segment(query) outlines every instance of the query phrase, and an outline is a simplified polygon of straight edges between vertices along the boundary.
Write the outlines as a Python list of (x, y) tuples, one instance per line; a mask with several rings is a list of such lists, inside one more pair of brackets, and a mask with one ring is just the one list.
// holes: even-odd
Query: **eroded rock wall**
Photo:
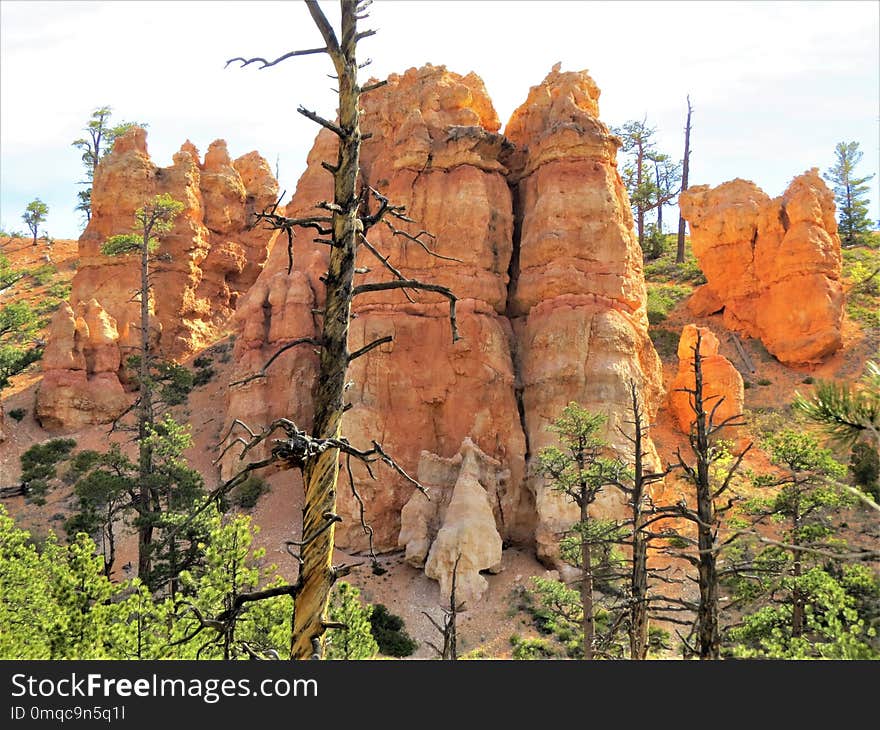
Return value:
[[(373, 136), (362, 149), (362, 177), (419, 223), (394, 222), (413, 236), (426, 229), (432, 235), (419, 237), (431, 251), (381, 225), (371, 230), (368, 241), (407, 276), (451, 287), (458, 297), (457, 318), (461, 339), (453, 344), (446, 300), (431, 294), (414, 292), (412, 302), (396, 290), (361, 296), (354, 302), (349, 351), (389, 334), (393, 341), (354, 361), (349, 370), (351, 410), (344, 416), (343, 431), (354, 444), (367, 445), (376, 437), (399, 463), (414, 471), (423, 451), (450, 458), (468, 438), (512, 473), (500, 495), (499, 531), (526, 540), (532, 528), (529, 495), (522, 490), (526, 446), (519, 422), (510, 344), (512, 333), (505, 314), (508, 270), (513, 244), (512, 199), (500, 158), (509, 146), (497, 131), (500, 125), (482, 82), (475, 75), (461, 76), (440, 67), (428, 66), (389, 77), (388, 85), (365, 96), (362, 129)], [(278, 348), (297, 338), (318, 334), (324, 291), (320, 278), (326, 271), (326, 249), (301, 232), (293, 245), (294, 270), (288, 275), (287, 241), (279, 240), (255, 286), (242, 300), (236, 317), (242, 332), (234, 354), (237, 378), (256, 371)], [(313, 350), (297, 346), (277, 360), (266, 379), (249, 383), (230, 392), (228, 422), (234, 417), (261, 424), (290, 414), (307, 425), (312, 415), (310, 386), (317, 366)], [(357, 487), (369, 505), (376, 546), (387, 549), (397, 544), (401, 509), (412, 494), (412, 485), (379, 466), (378, 482), (353, 463)], [(309, 157), (307, 168), (285, 213), (289, 216), (313, 215), (316, 201), (332, 199), (331, 178), (319, 163), (336, 157), (332, 134), (321, 132)], [(340, 485), (338, 543), (353, 550), (367, 548), (356, 503), (343, 481)], [(387, 280), (392, 274), (362, 245), (357, 265), (370, 269), (357, 283)], [(223, 465), (227, 474), (237, 467), (232, 455)]]
[[(598, 118), (599, 89), (586, 72), (562, 72), (556, 66), (541, 84), (532, 88), (525, 103), (515, 111), (504, 132), (516, 148), (510, 176), (518, 196), (519, 227), (518, 272), (509, 294), (509, 312), (516, 335), (516, 352), (520, 372), (526, 432), (532, 456), (556, 438), (547, 428), (571, 400), (607, 416), (605, 438), (623, 454), (629, 446), (619, 431), (630, 418), (629, 381), (636, 381), (648, 414), (654, 413), (662, 393), (661, 363), (648, 336), (641, 250), (634, 236), (631, 208), (617, 168), (616, 155), (620, 142)], [(558, 535), (578, 519), (577, 508), (567, 497), (550, 489), (533, 468), (528, 483), (536, 503), (535, 539), (539, 557), (554, 561), (558, 554)], [(607, 513), (622, 511), (623, 502), (609, 489), (601, 498)]]
[(79, 261), (70, 296), (70, 311), (77, 311), (83, 303), (96, 303), (114, 324), (120, 360), (115, 369), (98, 372), (79, 367), (65, 368), (61, 354), (71, 339), (70, 316), (66, 311), (55, 318), (48, 334), (47, 351), (58, 351), (59, 358), (43, 359), (44, 378), (37, 396), (37, 415), (46, 428), (68, 428), (109, 421), (124, 408), (124, 399), (107, 398), (104, 381), (112, 382), (114, 395), (124, 374), (119, 365), (140, 346), (140, 305), (134, 294), (141, 287), (138, 257), (109, 257), (101, 254), (101, 247), (111, 235), (131, 232), (135, 224), (135, 211), (158, 194), (167, 193), (185, 205), (169, 233), (162, 237), (152, 269), (151, 317), (150, 332), (152, 346), (165, 358), (180, 359), (213, 341), (232, 316), (239, 295), (253, 284), (264, 262), (275, 233), (248, 228), (252, 213), (273, 203), (277, 195), (277, 185), (266, 161), (254, 151), (232, 161), (222, 140), (211, 143), (202, 163), (195, 147), (187, 141), (175, 155), (171, 167), (155, 167), (147, 152), (146, 131), (135, 126), (119, 139), (94, 174), (91, 221), (79, 240)]
[[(374, 135), (362, 146), (362, 180), (405, 208), (415, 224), (392, 220), (439, 256), (382, 225), (370, 230), (368, 239), (403, 275), (448, 286), (458, 295), (459, 342), (452, 342), (446, 301), (420, 292), (410, 301), (399, 291), (375, 292), (355, 300), (349, 350), (389, 334), (393, 340), (352, 363), (343, 432), (354, 444), (367, 445), (375, 437), (403, 466), (434, 484), (438, 502), (427, 502), (402, 479), (379, 466), (375, 483), (355, 464), (355, 482), (367, 505), (377, 550), (404, 546), (410, 562), (428, 567), (446, 587), (456, 551), (467, 553), (468, 591), (474, 601), (482, 590), (478, 571), (488, 569), (500, 541), (537, 542), (543, 558), (556, 560), (555, 538), (577, 518), (571, 507), (545, 487), (528, 463), (551, 438), (545, 429), (571, 399), (609, 415), (607, 434), (616, 447), (624, 445), (616, 430), (626, 417), (629, 379), (637, 381), (648, 413), (653, 413), (662, 395), (659, 361), (648, 337), (640, 251), (633, 235), (630, 207), (615, 164), (618, 141), (598, 119), (598, 90), (588, 74), (552, 72), (514, 115), (504, 135), (482, 81), (431, 65), (389, 77), (387, 86), (365, 95), (362, 131)], [(289, 253), (286, 239), (278, 239), (258, 280), (237, 306), (234, 380), (253, 374), (282, 346), (319, 333), (327, 250), (304, 231), (298, 234)], [(235, 417), (260, 427), (283, 415), (309, 427), (316, 356), (312, 345), (292, 347), (277, 359), (266, 376), (230, 390), (227, 424)], [(335, 159), (335, 137), (324, 130), (318, 136), (286, 216), (316, 215), (315, 202), (332, 199), (331, 179), (320, 162)], [(338, 545), (354, 550), (367, 548), (356, 500), (350, 495), (343, 472), (339, 490)], [(388, 280), (392, 273), (362, 245), (357, 265), (370, 269), (357, 282)], [(240, 466), (231, 451), (222, 464), (227, 476)], [(477, 523), (482, 539), (471, 539)]]

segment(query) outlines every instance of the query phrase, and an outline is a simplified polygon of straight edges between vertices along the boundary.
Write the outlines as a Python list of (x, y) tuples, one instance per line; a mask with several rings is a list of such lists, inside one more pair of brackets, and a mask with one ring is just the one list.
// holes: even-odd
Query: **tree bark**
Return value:
[[(341, 130), (334, 180), (333, 242), (325, 284), (326, 294), (313, 429), (314, 438), (339, 438), (343, 407), (343, 391), (349, 358), (348, 337), (357, 241), (361, 225), (358, 215), (359, 201), (356, 189), (358, 177), (361, 136), (359, 125), (359, 88), (357, 82), (356, 39), (356, 3), (351, 0), (342, 0), (342, 39), (339, 45), (317, 3), (307, 3), (313, 18), (324, 36), (336, 69), (339, 87), (339, 126)], [(335, 515), (339, 466), (338, 449), (328, 449), (309, 461), (304, 468), (305, 498), (302, 526), (301, 589), (295, 601), (292, 632), (291, 659), (320, 658), (323, 654), (324, 618), (331, 588), (335, 580), (332, 562), (335, 529), (333, 525), (323, 531), (328, 515)]]
[[(687, 99), (688, 111), (685, 132), (685, 144), (684, 155), (682, 165), (682, 175), (681, 192), (685, 192), (688, 188), (690, 144), (691, 120), (692, 108), (688, 95)], [(686, 223), (680, 213), (679, 219), (677, 247), (676, 263), (684, 263), (685, 259), (685, 235)]]
[[(658, 200), (657, 211), (657, 225), (658, 231), (661, 235), (663, 232), (663, 228), (662, 213), (663, 205), (662, 198)], [(658, 193), (658, 197), (662, 195), (662, 191), (659, 166), (659, 162), (654, 161), (655, 171), (655, 177)]]
[[(792, 573), (795, 580), (795, 586), (792, 592), (792, 637), (796, 638), (803, 636), (805, 621), (805, 596), (796, 583), (803, 573), (802, 552), (798, 550), (792, 550), (793, 562), (793, 568)], [(795, 503), (795, 513), (793, 519), (792, 542), (795, 546), (800, 546), (800, 522), (799, 505)]]
[(585, 660), (593, 660), (594, 628), (593, 605), (593, 578), (591, 560), (591, 544), (588, 533), (589, 521), (589, 505), (582, 489), (582, 495), (580, 500), (581, 542), (582, 578), (580, 588), (580, 593), (583, 615), (582, 621), (583, 637), (583, 651)]
[(643, 511), (643, 505), (645, 485), (643, 461), (644, 457), (642, 437), (641, 412), (639, 408), (636, 386), (633, 381), (631, 389), (634, 429), (634, 471), (632, 500), (631, 505), (633, 524), (633, 547), (631, 580), (630, 631), (630, 657), (634, 660), (645, 660), (647, 653), (648, 617), (647, 588), (647, 538), (645, 534), (645, 517)]
[(153, 422), (152, 391), (149, 368), (149, 242), (151, 230), (149, 223), (145, 223), (141, 252), (141, 280), (140, 299), (141, 352), (139, 372), (138, 445), (139, 449), (138, 468), (138, 514), (141, 523), (138, 529), (138, 575), (144, 583), (149, 584), (151, 568), (151, 549), (153, 537), (153, 527), (151, 519), (153, 497), (150, 482), (152, 471), (152, 450), (147, 441)]
[(697, 618), (699, 650), (700, 659), (718, 659), (720, 655), (720, 638), (718, 618), (718, 584), (717, 561), (715, 550), (715, 513), (711, 487), (710, 469), (709, 415), (705, 410), (703, 400), (703, 387), (700, 349), (701, 339), (698, 334), (695, 347), (694, 359), (695, 385), (694, 389), (695, 429), (696, 480), (698, 546), (699, 550), (698, 574), (700, 598)]

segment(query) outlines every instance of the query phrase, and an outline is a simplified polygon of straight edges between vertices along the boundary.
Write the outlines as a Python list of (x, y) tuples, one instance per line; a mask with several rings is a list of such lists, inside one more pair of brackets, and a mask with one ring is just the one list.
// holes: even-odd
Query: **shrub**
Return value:
[(772, 381), (770, 379), (764, 378), (760, 378), (762, 379), (757, 380), (757, 385), (762, 386), (768, 386), (772, 385)]
[(269, 486), (262, 478), (252, 475), (234, 490), (233, 497), (233, 503), (244, 509), (251, 509), (255, 507), (260, 497), (269, 491)]
[(866, 493), (870, 494), (875, 501), (880, 501), (880, 456), (875, 448), (865, 442), (858, 442), (852, 447), (849, 465), (849, 469), (852, 474), (855, 484), (862, 488)]
[(59, 463), (68, 459), (77, 442), (72, 439), (57, 438), (31, 447), (20, 456), (21, 474), (21, 481), (25, 486), (25, 492), (30, 500), (37, 504), (45, 504), (45, 495), (49, 489), (50, 483), (57, 475), (57, 467)]
[(384, 604), (375, 604), (370, 618), (371, 632), (379, 648), (379, 652), (384, 655), (394, 657), (404, 657), (409, 656), (414, 652), (418, 645), (405, 630), (404, 620), (398, 615), (390, 613)]
[(326, 658), (352, 660), (373, 658), (377, 651), (377, 643), (371, 634), (370, 617), (373, 609), (370, 605), (364, 606), (361, 602), (361, 595), (359, 589), (345, 582), (339, 582), (334, 587), (330, 597), (328, 612), (330, 620), (345, 624), (346, 629), (335, 629), (328, 637), (326, 647)]
[(48, 287), (47, 292), (48, 295), (62, 300), (66, 300), (70, 297), (71, 287), (70, 283), (62, 282), (57, 282)]
[(647, 312), (649, 323), (653, 325), (659, 324), (667, 318), (669, 313), (677, 304), (691, 293), (691, 289), (681, 285), (671, 285), (649, 284), (647, 288)]
[(57, 273), (56, 267), (51, 264), (44, 264), (29, 271), (29, 274), (37, 285), (42, 286), (49, 284)]
[(512, 654), (512, 658), (516, 660), (537, 660), (551, 658), (558, 656), (557, 652), (548, 639), (532, 638), (522, 638), (515, 634), (510, 637), (510, 642), (513, 649)]
[(813, 377), (811, 376), (806, 376), (802, 381), (803, 384), (812, 384), (815, 382)]
[(656, 328), (653, 327), (649, 329), (649, 335), (658, 354), (662, 359), (668, 359), (677, 357), (677, 350), (679, 338), (679, 334), (672, 330)]
[(198, 370), (194, 375), (192, 381), (194, 387), (199, 387), (204, 385), (211, 381), (216, 374), (214, 367), (206, 367)]
[(22, 420), (27, 413), (27, 410), (23, 408), (15, 408), (17, 409), (12, 409), (7, 413), (11, 418), (18, 422)]
[(664, 253), (667, 243), (667, 236), (654, 224), (647, 224), (643, 242), (643, 250), (645, 258), (653, 260), (661, 257)]
[(213, 363), (213, 359), (207, 354), (202, 354), (197, 357), (193, 362), (194, 368), (207, 368)]

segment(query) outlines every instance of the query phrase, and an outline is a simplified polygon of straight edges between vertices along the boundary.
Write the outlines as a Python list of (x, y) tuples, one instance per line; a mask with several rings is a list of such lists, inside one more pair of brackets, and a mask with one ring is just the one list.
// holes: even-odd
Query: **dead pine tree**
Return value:
[(649, 579), (648, 554), (651, 540), (662, 535), (653, 532), (650, 528), (657, 521), (669, 518), (665, 515), (655, 515), (650, 490), (651, 485), (663, 480), (670, 470), (655, 472), (646, 469), (645, 444), (649, 428), (639, 398), (638, 389), (634, 380), (629, 381), (632, 420), (624, 422), (633, 427), (632, 435), (619, 428), (621, 435), (631, 443), (633, 448), (631, 471), (621, 469), (609, 478), (609, 484), (623, 492), (630, 510), (629, 525), (632, 534), (627, 541), (631, 549), (631, 566), (629, 580), (629, 628), (630, 658), (634, 660), (645, 660), (648, 648), (649, 609), (652, 598), (649, 594)]
[[(694, 387), (680, 390), (689, 394), (689, 401), (694, 417), (689, 436), (689, 445), (694, 458), (693, 463), (689, 463), (678, 448), (676, 467), (681, 469), (686, 480), (694, 486), (696, 509), (691, 509), (683, 497), (677, 504), (655, 508), (658, 514), (674, 515), (696, 525), (697, 541), (678, 535), (680, 539), (697, 546), (697, 555), (687, 552), (671, 553), (692, 563), (698, 570), (699, 601), (696, 607), (697, 653), (700, 659), (718, 659), (720, 654), (719, 595), (719, 580), (718, 557), (725, 544), (719, 538), (719, 532), (724, 514), (733, 508), (736, 500), (730, 493), (732, 480), (751, 444), (733, 458), (721, 475), (713, 474), (713, 466), (726, 456), (726, 452), (718, 443), (718, 435), (721, 430), (745, 426), (740, 413), (716, 422), (715, 417), (724, 397), (705, 397), (703, 389), (702, 356), (700, 352), (702, 337), (698, 329), (693, 355)], [(681, 601), (682, 608), (689, 609), (693, 607), (689, 602)], [(716, 400), (707, 412), (708, 400)]]
[[(680, 191), (684, 192), (688, 189), (690, 149), (690, 140), (692, 108), (688, 94), (687, 99), (687, 117), (685, 131), (685, 140), (684, 155), (682, 161), (682, 170)], [(686, 222), (680, 214), (678, 228), (677, 248), (676, 263), (680, 264), (685, 262), (685, 232)]]
[[(351, 456), (368, 465), (379, 459), (418, 486), (374, 441), (371, 449), (357, 450), (341, 434), (341, 419), (346, 408), (344, 393), (348, 363), (392, 339), (384, 336), (352, 353), (347, 349), (352, 300), (364, 293), (400, 288), (409, 297), (414, 289), (437, 293), (449, 299), (453, 342), (458, 339), (455, 315), (455, 295), (447, 288), (404, 277), (367, 239), (369, 230), (381, 222), (396, 234), (427, 248), (420, 234), (412, 235), (394, 226), (390, 219), (412, 224), (403, 207), (393, 205), (379, 192), (367, 186), (359, 190), (360, 152), (365, 135), (360, 130), (360, 95), (385, 84), (358, 85), (357, 42), (376, 33), (372, 30), (358, 31), (357, 24), (371, 0), (341, 0), (341, 36), (337, 34), (315, 0), (306, 0), (306, 5), (324, 43), (321, 47), (288, 52), (273, 60), (238, 57), (227, 61), (267, 68), (293, 57), (311, 54), (327, 54), (333, 62), (338, 88), (338, 119), (334, 122), (300, 106), (297, 111), (335, 134), (338, 139), (337, 161), (322, 163), (334, 180), (333, 200), (315, 204), (321, 214), (305, 218), (286, 218), (276, 212), (278, 204), (255, 217), (271, 228), (284, 230), (288, 238), (289, 268), (293, 268), (292, 245), (294, 228), (317, 230), (316, 244), (329, 246), (328, 270), (322, 278), (326, 294), (320, 335), (289, 342), (282, 350), (306, 344), (319, 349), (319, 366), (313, 394), (315, 407), (311, 436), (303, 432), (290, 419), (280, 419), (258, 432), (237, 421), (233, 425), (247, 430), (251, 440), (234, 439), (245, 446), (241, 456), (280, 428), (289, 438), (275, 441), (270, 458), (247, 466), (241, 474), (270, 464), (302, 469), (305, 488), (301, 542), (295, 543), (300, 567), (298, 580), (288, 593), (295, 598), (292, 626), (291, 659), (320, 658), (323, 653), (323, 634), (327, 626), (325, 615), (331, 587), (342, 572), (332, 565), (335, 523), (342, 519), (335, 513), (341, 452), (345, 455), (350, 484), (355, 489), (350, 467)], [(395, 276), (391, 281), (355, 284), (356, 258), (361, 245)], [(217, 497), (239, 481), (239, 474), (214, 492)], [(254, 377), (263, 376), (280, 351)]]
[(441, 660), (457, 660), (457, 615), (464, 610), (465, 604), (457, 602), (456, 591), (457, 574), (461, 555), (459, 553), (454, 564), (452, 575), (451, 588), (448, 608), (443, 609), (443, 621), (442, 625), (429, 614), (423, 610), (423, 615), (427, 618), (442, 638), (442, 648), (431, 642), (426, 642), (437, 654)]

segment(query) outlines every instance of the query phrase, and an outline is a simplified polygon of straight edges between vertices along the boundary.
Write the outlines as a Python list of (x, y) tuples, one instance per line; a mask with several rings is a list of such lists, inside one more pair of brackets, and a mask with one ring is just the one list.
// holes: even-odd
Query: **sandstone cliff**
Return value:
[[(79, 240), (79, 265), (72, 283), (70, 307), (56, 314), (48, 335), (47, 355), (43, 361), (44, 378), (38, 393), (36, 415), (46, 428), (72, 428), (83, 424), (107, 422), (125, 407), (120, 380), (120, 366), (139, 344), (139, 303), (132, 296), (140, 287), (139, 267), (132, 257), (106, 257), (99, 250), (109, 236), (132, 231), (135, 211), (157, 194), (166, 193), (185, 204), (170, 233), (163, 237), (158, 252), (162, 259), (154, 265), (151, 302), (151, 337), (155, 347), (165, 358), (182, 358), (214, 339), (230, 320), (239, 295), (255, 281), (275, 235), (261, 229), (247, 230), (251, 214), (273, 203), (277, 195), (277, 185), (265, 160), (254, 151), (232, 162), (222, 139), (211, 143), (203, 163), (194, 145), (186, 141), (168, 168), (154, 166), (147, 153), (145, 130), (135, 127), (117, 140), (112, 151), (97, 167), (93, 184), (91, 221)], [(82, 306), (92, 313), (100, 309), (107, 324), (96, 329), (78, 325)], [(114, 354), (96, 364), (89, 364), (87, 354), (92, 347)]]
[[(371, 293), (354, 301), (350, 351), (378, 337), (393, 335), (394, 341), (351, 363), (349, 399), (355, 405), (345, 416), (343, 430), (352, 443), (363, 445), (376, 437), (398, 461), (415, 473), (422, 450), (445, 457), (455, 455), (467, 438), (511, 472), (494, 505), (503, 534), (528, 539), (532, 509), (523, 486), (525, 444), (518, 413), (506, 307), (507, 277), (513, 242), (512, 198), (499, 157), (508, 145), (496, 131), (500, 125), (481, 81), (475, 75), (459, 76), (440, 67), (429, 66), (390, 77), (388, 85), (365, 96), (362, 129), (374, 135), (362, 148), (363, 180), (405, 207), (418, 226), (401, 224), (413, 235), (425, 228), (433, 237), (422, 237), (439, 258), (383, 226), (373, 230), (369, 241), (406, 275), (452, 287), (459, 299), (458, 322), (461, 339), (453, 345), (446, 302), (430, 294), (413, 293), (413, 303), (398, 291)], [(326, 271), (325, 247), (312, 243), (312, 235), (300, 232), (293, 246), (294, 269), (289, 275), (287, 244), (280, 238), (256, 284), (241, 301), (236, 317), (240, 333), (234, 354), (237, 377), (255, 372), (279, 347), (295, 338), (317, 334), (324, 288), (319, 279)], [(227, 422), (235, 417), (261, 425), (284, 414), (308, 425), (311, 414), (310, 386), (315, 373), (315, 354), (306, 346), (286, 352), (270, 369), (268, 378), (231, 390)], [(397, 544), (401, 509), (412, 494), (412, 485), (384, 470), (375, 483), (354, 463), (357, 487), (368, 504), (377, 547), (388, 548)], [(319, 165), (336, 154), (331, 133), (320, 133), (287, 211), (288, 216), (312, 215), (315, 202), (332, 198), (331, 178)], [(337, 527), (338, 544), (360, 550), (368, 545), (359, 521), (358, 506), (342, 479), (339, 510), (345, 521)], [(357, 281), (386, 280), (391, 274), (362, 246), (358, 264), (371, 270)], [(223, 468), (227, 474), (237, 465), (228, 459)]]
[[(571, 400), (608, 416), (605, 436), (618, 449), (628, 448), (618, 429), (630, 420), (628, 382), (635, 380), (649, 415), (653, 415), (662, 394), (661, 364), (648, 336), (641, 250), (635, 238), (629, 202), (617, 169), (616, 155), (620, 142), (598, 118), (599, 89), (586, 72), (560, 72), (558, 64), (541, 84), (532, 88), (525, 103), (515, 111), (504, 132), (516, 148), (511, 173), (517, 195), (518, 261), (509, 296), (521, 382), (526, 433), (531, 455), (554, 441), (547, 427)], [(566, 497), (548, 488), (540, 477), (531, 474), (528, 485), (536, 500), (535, 540), (539, 557), (556, 559), (559, 533), (578, 519), (577, 507)], [(612, 491), (601, 496), (609, 513), (621, 507)]]
[(815, 168), (795, 178), (782, 196), (772, 199), (750, 181), (737, 179), (713, 188), (704, 185), (692, 187), (680, 196), (682, 216), (689, 221), (693, 250), (708, 281), (690, 310), (705, 315), (724, 308), (724, 326), (761, 340), (767, 349), (784, 364), (816, 363), (840, 348), (844, 301), (840, 277), (841, 257), (833, 197)]
[[(575, 512), (530, 473), (531, 457), (550, 440), (545, 428), (571, 399), (609, 414), (608, 435), (620, 446), (615, 430), (625, 416), (628, 380), (637, 381), (648, 410), (653, 413), (661, 395), (659, 361), (647, 335), (644, 282), (627, 199), (615, 166), (618, 141), (598, 119), (598, 90), (588, 74), (552, 72), (512, 117), (505, 136), (481, 80), (431, 65), (389, 77), (388, 85), (365, 96), (362, 130), (373, 135), (361, 151), (364, 182), (382, 191), (418, 223), (400, 226), (423, 240), (438, 257), (382, 225), (371, 232), (370, 242), (406, 275), (451, 287), (459, 298), (458, 319), (461, 340), (452, 343), (446, 303), (424, 293), (409, 300), (399, 291), (372, 293), (354, 301), (350, 351), (387, 334), (395, 339), (352, 363), (344, 434), (360, 446), (376, 437), (401, 465), (433, 483), (438, 499), (427, 502), (403, 480), (384, 470), (375, 483), (354, 464), (355, 484), (367, 504), (377, 550), (403, 545), (412, 564), (423, 564), (445, 589), (457, 554), (471, 601), (481, 594), (480, 570), (492, 568), (502, 540), (538, 543), (542, 556), (554, 560), (556, 533), (574, 522)], [(277, 349), (297, 338), (316, 335), (320, 322), (327, 252), (304, 231), (294, 239), (290, 274), (286, 240), (279, 239), (255, 284), (237, 305), (236, 379), (256, 372)], [(287, 415), (308, 426), (316, 358), (313, 348), (300, 346), (283, 353), (265, 377), (230, 390), (226, 423), (237, 417), (256, 427)], [(330, 178), (320, 163), (336, 156), (332, 133), (320, 132), (286, 215), (312, 215), (316, 201), (331, 199)], [(349, 549), (367, 548), (356, 502), (342, 474), (336, 542)], [(390, 272), (362, 246), (358, 266), (370, 269), (358, 281), (388, 280)], [(232, 452), (222, 463), (225, 475), (239, 468)]]

